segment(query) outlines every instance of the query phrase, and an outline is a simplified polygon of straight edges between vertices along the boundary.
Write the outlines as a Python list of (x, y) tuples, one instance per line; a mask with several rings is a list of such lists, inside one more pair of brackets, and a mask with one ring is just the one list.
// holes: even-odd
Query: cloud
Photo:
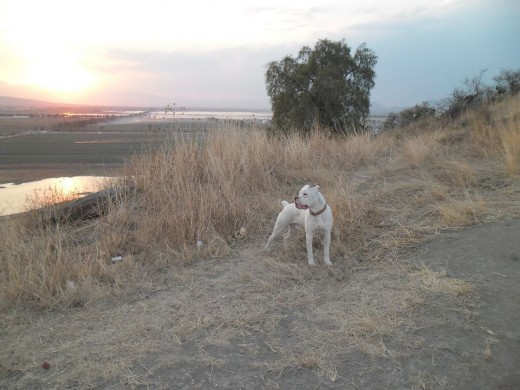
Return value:
[[(133, 90), (162, 96), (177, 100), (194, 101), (198, 99), (205, 105), (216, 105), (223, 106), (242, 101), (245, 106), (253, 105), (260, 107), (268, 107), (264, 77), (266, 64), (286, 54), (284, 46), (274, 48), (243, 48), (225, 49), (202, 52), (173, 51), (169, 52), (113, 50), (108, 53), (108, 61), (116, 66), (123, 63), (118, 78), (113, 87), (128, 90)], [(114, 69), (105, 69), (110, 74), (114, 73)]]
[(288, 55), (296, 55), (302, 46), (313, 46), (319, 38), (344, 39), (353, 49), (363, 42), (379, 56), (376, 84), (373, 97), (385, 104), (412, 104), (422, 100), (444, 96), (465, 77), (470, 77), (482, 68), (489, 68), (491, 73), (496, 73), (496, 69), (520, 63), (516, 49), (519, 32), (518, 23), (520, 4), (517, 0), (426, 0), (419, 2), (415, 0), (366, 0), (356, 3), (334, 0), (319, 3), (311, 0), (287, 1), (265, 0), (254, 7), (242, 1), (221, 1), (197, 0), (181, 2), (151, 0), (144, 5), (139, 3), (93, 0), (86, 8), (69, 1), (31, 2), (31, 13), (27, 15), (25, 2), (4, 2), (0, 1), (0, 79), (14, 85), (24, 78), (22, 73), (28, 66), (61, 56), (74, 58), (77, 64), (99, 76), (100, 84), (93, 95), (112, 104), (119, 98), (126, 102), (135, 101), (156, 104), (163, 99), (178, 99), (212, 105), (268, 105), (264, 82), (265, 64)]

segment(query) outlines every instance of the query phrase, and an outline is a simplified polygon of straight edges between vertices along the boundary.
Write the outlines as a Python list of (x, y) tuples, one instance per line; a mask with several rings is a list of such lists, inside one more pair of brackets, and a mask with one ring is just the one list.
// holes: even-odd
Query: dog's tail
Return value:
[(288, 204), (289, 206), (289, 202), (288, 202), (284, 200), (280, 203), (282, 203), (282, 206), (285, 208)]

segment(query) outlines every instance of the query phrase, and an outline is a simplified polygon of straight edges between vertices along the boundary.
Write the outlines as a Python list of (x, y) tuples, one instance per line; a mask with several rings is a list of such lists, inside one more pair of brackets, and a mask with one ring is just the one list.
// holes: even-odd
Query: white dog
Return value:
[(288, 230), (284, 235), (284, 246), (287, 250), (287, 242), (300, 227), (304, 227), (306, 234), (307, 256), (309, 265), (315, 265), (312, 247), (314, 233), (321, 232), (324, 234), (324, 264), (328, 265), (332, 265), (329, 255), (333, 217), (331, 208), (326, 202), (317, 185), (305, 185), (296, 197), (294, 203), (289, 203), (286, 201), (282, 201), (283, 209), (278, 216), (272, 233), (265, 247), (266, 252), (270, 250), (273, 240), (285, 230), (288, 226)]

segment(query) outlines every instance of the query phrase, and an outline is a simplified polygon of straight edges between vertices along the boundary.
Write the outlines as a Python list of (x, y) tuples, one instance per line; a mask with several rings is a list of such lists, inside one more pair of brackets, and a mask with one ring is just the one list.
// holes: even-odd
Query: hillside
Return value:
[[(109, 212), (99, 220), (47, 223), (46, 214), (0, 223), (0, 301), (5, 315), (1, 318), (0, 385), (7, 388), (299, 388), (513, 389), (519, 387), (517, 314), (520, 310), (519, 242), (515, 238), (520, 226), (520, 96), (515, 96), (467, 112), (453, 120), (431, 118), (374, 136), (357, 134), (337, 140), (320, 131), (305, 139), (296, 135), (268, 138), (262, 128), (251, 128), (247, 133), (224, 127), (193, 138), (173, 134), (160, 151), (138, 155), (126, 164), (121, 184), (136, 189), (109, 202)], [(303, 233), (291, 243), (286, 253), (279, 239), (272, 254), (262, 251), (284, 199), (290, 200), (304, 183), (318, 183), (335, 216), (331, 254), (332, 266), (307, 267)], [(322, 260), (321, 240), (315, 241), (317, 260)]]

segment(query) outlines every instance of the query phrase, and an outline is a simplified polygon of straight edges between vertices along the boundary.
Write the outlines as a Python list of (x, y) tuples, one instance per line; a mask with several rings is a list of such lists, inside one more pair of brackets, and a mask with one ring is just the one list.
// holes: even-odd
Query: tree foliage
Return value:
[(520, 70), (502, 70), (500, 74), (494, 78), (495, 84), (494, 88), (484, 83), (483, 76), (487, 70), (481, 70), (478, 75), (464, 81), (464, 87), (455, 88), (450, 97), (444, 100), (439, 109), (445, 116), (452, 118), (458, 117), (467, 110), (474, 108), (487, 101), (500, 99), (507, 95), (513, 95), (520, 92)]
[(491, 92), (490, 87), (484, 83), (483, 78), (486, 70), (481, 70), (479, 74), (470, 79), (467, 78), (464, 82), (464, 87), (455, 88), (450, 96), (441, 103), (441, 111), (447, 116), (451, 118), (455, 118), (461, 115), (465, 111), (470, 108), (473, 108), (482, 103)]
[(395, 128), (401, 128), (406, 126), (413, 122), (430, 117), (435, 116), (436, 112), (436, 109), (426, 102), (424, 102), (403, 110), (397, 113), (390, 113), (387, 118), (383, 123), (383, 129), (387, 130)]
[(302, 48), (296, 57), (287, 56), (279, 61), (273, 61), (268, 64), (265, 76), (267, 92), (272, 104), (274, 126), (281, 131), (297, 130), (303, 132), (309, 132), (317, 124), (328, 128), (338, 134), (363, 127), (369, 113), (370, 103), (370, 90), (374, 87), (376, 56), (364, 43), (352, 54), (351, 49), (343, 40), (335, 42), (326, 39), (318, 41), (313, 49), (306, 46)]
[(484, 82), (484, 75), (487, 70), (481, 70), (477, 75), (472, 78), (466, 78), (463, 83), (463, 87), (456, 87), (448, 98), (442, 100), (437, 108), (431, 106), (429, 103), (425, 102), (403, 110), (397, 113), (390, 113), (384, 122), (382, 128), (386, 130), (405, 127), (416, 121), (430, 117), (435, 116), (453, 119), (460, 117), (463, 113), (470, 109), (477, 109), (483, 103), (502, 99), (508, 95), (514, 95), (520, 93), (520, 69), (515, 70), (503, 69), (499, 75), (493, 78), (495, 85), (491, 86)]
[(520, 92), (520, 69), (515, 70), (503, 69), (499, 75), (494, 78), (496, 84), (495, 89), (498, 95), (502, 94), (509, 93), (514, 95)]

